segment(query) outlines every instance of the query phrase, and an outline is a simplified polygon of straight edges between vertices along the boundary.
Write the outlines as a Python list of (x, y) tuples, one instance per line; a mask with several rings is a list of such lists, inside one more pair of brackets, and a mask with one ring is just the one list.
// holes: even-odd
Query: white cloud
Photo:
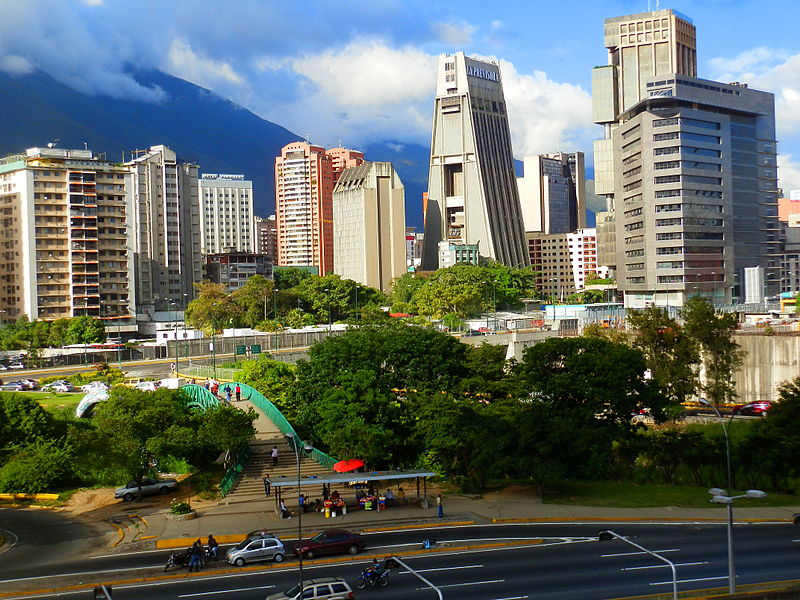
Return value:
[(472, 40), (472, 35), (478, 28), (463, 21), (459, 22), (437, 22), (429, 24), (431, 30), (439, 41), (445, 44), (460, 46), (464, 46), (470, 44)]
[(793, 160), (793, 154), (778, 154), (778, 167), (779, 187), (781, 187), (784, 193), (784, 197), (788, 197), (791, 190), (800, 190), (800, 162)]
[(715, 74), (713, 79), (721, 81), (731, 81), (739, 77), (751, 77), (756, 73), (763, 72), (770, 68), (780, 61), (784, 61), (790, 56), (785, 51), (761, 46), (743, 52), (733, 58), (725, 58), (721, 57), (713, 58), (708, 61), (709, 66)]
[(34, 65), (26, 58), (18, 55), (10, 54), (5, 55), (0, 55), (0, 71), (13, 75), (20, 75), (33, 72), (35, 69)]
[(591, 120), (591, 97), (581, 86), (553, 81), (544, 72), (538, 71), (528, 74), (519, 73), (512, 63), (500, 60), (501, 71), (515, 153), (519, 157), (546, 152), (582, 150), (588, 152), (596, 135), (595, 127)]
[(385, 145), (389, 148), (397, 153), (399, 153), (403, 151), (405, 147), (403, 144), (388, 142)]
[(239, 85), (244, 83), (244, 78), (234, 70), (228, 62), (216, 61), (201, 56), (193, 50), (189, 43), (183, 39), (174, 39), (168, 52), (168, 59), (171, 72), (180, 77), (191, 81), (199, 85), (213, 89), (215, 83), (222, 81)]

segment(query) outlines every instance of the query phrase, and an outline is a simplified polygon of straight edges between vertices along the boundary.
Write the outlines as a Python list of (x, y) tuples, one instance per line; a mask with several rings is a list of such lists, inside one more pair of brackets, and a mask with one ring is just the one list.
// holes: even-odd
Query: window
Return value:
[(659, 170), (675, 168), (679, 168), (682, 163), (676, 160), (672, 161), (658, 162), (654, 163), (654, 169)]
[(678, 211), (682, 210), (682, 205), (679, 203), (675, 203), (671, 204), (656, 205), (655, 211), (656, 213), (663, 212), (669, 212)]
[(668, 176), (659, 176), (654, 178), (654, 184), (676, 183), (681, 181), (681, 175), (670, 175)]
[(667, 219), (656, 219), (655, 223), (657, 227), (668, 226), (677, 226), (682, 224), (682, 218), (669, 218)]
[(683, 254), (683, 248), (681, 247), (661, 247), (656, 249), (656, 255), (666, 255)]
[(682, 275), (669, 275), (667, 276), (657, 276), (657, 283), (682, 283), (684, 279)]
[(656, 263), (656, 269), (682, 269), (684, 264), (683, 261), (660, 261)]

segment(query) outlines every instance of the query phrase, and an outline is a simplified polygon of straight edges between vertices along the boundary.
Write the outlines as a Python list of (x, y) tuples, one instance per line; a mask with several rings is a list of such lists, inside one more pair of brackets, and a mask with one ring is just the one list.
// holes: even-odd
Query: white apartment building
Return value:
[(216, 174), (202, 174), (199, 181), (202, 225), (201, 230), (201, 253), (206, 254), (214, 254), (233, 251), (240, 252), (256, 252), (255, 220), (253, 210), (253, 182), (244, 179), (244, 175)]

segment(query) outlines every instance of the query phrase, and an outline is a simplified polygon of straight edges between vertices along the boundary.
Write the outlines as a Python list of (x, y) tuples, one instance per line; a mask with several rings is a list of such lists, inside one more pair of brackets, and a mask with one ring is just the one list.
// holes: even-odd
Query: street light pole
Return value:
[(645, 553), (654, 557), (664, 562), (670, 566), (672, 573), (672, 594), (673, 600), (678, 600), (677, 585), (677, 577), (674, 563), (659, 554), (649, 550), (638, 544), (610, 530), (604, 530), (599, 532), (598, 537), (600, 541), (605, 541), (610, 538), (614, 538), (627, 543), (639, 549)]
[(179, 349), (178, 332), (177, 311), (178, 305), (177, 301), (173, 301), (172, 304), (173, 308), (174, 324), (174, 330), (175, 352), (175, 376), (177, 377), (179, 370)]
[[(290, 432), (286, 434), (287, 440), (292, 447), (296, 455), (297, 475), (298, 503), (298, 544), (302, 544), (302, 515), (305, 504), (300, 507), (299, 500), (301, 485), (300, 456), (298, 445), (300, 441)], [(299, 578), (299, 590), (302, 597), (302, 593), (304, 580), (303, 573), (303, 556), (302, 552), (298, 552)], [(314, 448), (307, 444), (302, 447), (305, 454), (310, 453)]]
[(355, 287), (355, 304), (357, 321), (360, 320), (360, 316), (358, 304), (358, 293), (359, 287), (357, 284)]

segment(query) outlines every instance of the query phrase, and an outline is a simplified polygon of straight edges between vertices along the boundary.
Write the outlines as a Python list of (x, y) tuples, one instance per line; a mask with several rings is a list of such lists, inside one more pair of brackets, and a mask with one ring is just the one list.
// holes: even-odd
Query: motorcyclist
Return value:
[(219, 560), (219, 545), (213, 536), (214, 535), (209, 534), (207, 541), (207, 547), (213, 557), (213, 560)]
[(383, 561), (379, 562), (376, 558), (373, 558), (372, 564), (366, 570), (370, 585), (374, 585), (378, 579), (385, 569), (385, 565)]

